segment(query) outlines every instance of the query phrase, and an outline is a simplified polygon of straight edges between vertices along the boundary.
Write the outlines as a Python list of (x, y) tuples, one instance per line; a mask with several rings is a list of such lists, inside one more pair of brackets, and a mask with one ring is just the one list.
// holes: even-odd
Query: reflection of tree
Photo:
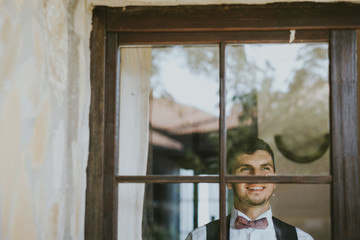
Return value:
[[(230, 51), (226, 51), (226, 78), (227, 90), (231, 91), (231, 95), (248, 92), (243, 89), (249, 89), (249, 86), (255, 86), (257, 78), (255, 77), (259, 69), (257, 65), (247, 59), (245, 49), (243, 45), (233, 45)], [(193, 73), (198, 74), (208, 75), (209, 77), (218, 75), (219, 69), (219, 49), (214, 47), (189, 48), (185, 47), (181, 49), (184, 55), (187, 59), (187, 66)], [(232, 99), (236, 101), (236, 98)]]
[(228, 130), (228, 137), (227, 146), (229, 150), (234, 145), (239, 142), (243, 142), (247, 139), (253, 137), (258, 137), (257, 104), (257, 95), (255, 90), (253, 90), (247, 94), (243, 94), (239, 96), (234, 96), (234, 102), (237, 98), (242, 107), (242, 113), (239, 117), (238, 122), (238, 127)]
[[(243, 112), (239, 117), (237, 127), (228, 129), (228, 139), (227, 144), (229, 148), (234, 141), (240, 141), (244, 139), (258, 135), (257, 118), (257, 93), (255, 89), (257, 84), (259, 84), (257, 76), (261, 70), (256, 64), (248, 60), (246, 56), (244, 45), (233, 45), (230, 50), (226, 52), (226, 83), (229, 105), (235, 107), (239, 105)], [(187, 59), (187, 66), (194, 74), (204, 74), (209, 76), (213, 76), (219, 72), (219, 52), (218, 48), (211, 47), (207, 48), (187, 48), (185, 47), (181, 49), (184, 55)], [(192, 152), (187, 162), (193, 161), (195, 169), (200, 172), (210, 174), (218, 172), (218, 156), (208, 159), (209, 162), (202, 160), (201, 162)], [(209, 148), (218, 148), (219, 138), (218, 131), (211, 133), (207, 133), (204, 140), (209, 143)]]
[[(240, 142), (247, 138), (262, 135), (273, 139), (276, 134), (280, 134), (282, 141), (281, 147), (288, 158), (307, 159), (314, 156), (319, 157), (318, 153), (319, 145), (324, 152), (324, 139), (330, 139), (325, 134), (329, 132), (328, 119), (328, 85), (327, 48), (322, 45), (313, 45), (309, 44), (303, 46), (298, 53), (298, 62), (291, 77), (287, 82), (287, 91), (275, 88), (274, 68), (269, 61), (262, 67), (247, 57), (244, 45), (232, 46), (227, 52), (226, 67), (227, 104), (234, 107), (240, 106), (241, 110), (237, 126), (228, 129), (227, 147), (231, 148), (235, 142)], [(184, 150), (169, 154), (169, 150), (160, 152), (177, 167), (187, 169), (193, 169), (195, 174), (218, 174), (219, 132), (217, 131), (191, 133), (183, 136), (167, 134), (171, 138), (184, 144)], [(196, 74), (213, 76), (218, 74), (219, 68), (218, 49), (213, 47), (178, 47), (174, 50), (164, 48), (159, 51), (153, 51), (153, 69), (156, 80), (157, 64), (160, 59), (170, 53), (175, 53), (174, 57), (179, 56), (186, 57), (185, 66)], [(156, 239), (168, 239), (173, 233), (167, 230), (150, 215), (149, 220), (152, 225), (152, 232), (156, 235)], [(152, 87), (157, 89), (158, 97), (172, 99), (171, 95), (161, 85), (160, 81), (154, 81)], [(194, 189), (194, 209), (196, 209), (197, 200), (196, 183)], [(153, 157), (153, 168), (157, 168), (157, 157)], [(144, 208), (145, 212), (150, 210)]]
[(262, 105), (260, 107), (259, 112), (261, 112), (261, 127), (264, 134), (270, 132), (281, 135), (284, 144), (281, 148), (286, 150), (287, 154), (285, 154), (288, 159), (306, 159), (307, 162), (318, 159), (322, 154), (318, 151), (324, 152), (324, 146), (328, 146), (328, 138), (324, 136), (329, 132), (328, 119), (328, 100), (329, 93), (327, 73), (328, 69), (327, 50), (323, 45), (315, 45), (309, 44), (304, 46), (299, 50), (297, 59), (302, 63), (294, 71), (293, 77), (289, 82), (287, 91), (283, 92), (279, 91), (275, 92), (268, 91), (268, 79), (259, 91)]
[[(246, 54), (246, 47), (242, 45), (231, 45), (226, 52), (226, 70), (227, 104), (233, 106), (240, 103), (243, 110), (237, 129), (231, 129), (228, 134), (228, 146), (237, 139), (258, 134), (258, 120), (260, 131), (265, 136), (270, 130), (273, 136), (277, 134), (281, 135), (285, 143), (283, 147), (296, 154), (306, 155), (316, 153), (318, 145), (323, 145), (323, 141), (315, 139), (327, 139), (322, 136), (328, 133), (328, 97), (329, 93), (328, 84), (328, 70), (327, 48), (320, 44), (305, 44), (298, 52), (297, 61), (292, 76), (287, 81), (287, 91), (274, 88), (275, 80), (274, 69), (270, 61), (263, 66), (259, 64), (254, 60), (249, 58)], [(209, 75), (209, 79), (219, 72), (219, 50), (215, 47), (178, 46), (173, 50), (174, 57), (180, 56), (186, 59), (184, 64), (195, 74)], [(200, 158), (196, 152), (190, 151), (184, 157), (182, 161), (185, 168), (192, 168), (201, 173), (214, 173), (216, 169), (213, 161), (217, 161), (217, 157), (207, 161)], [(218, 133), (205, 133), (201, 140), (208, 142), (210, 148), (218, 146)], [(170, 50), (165, 51), (161, 50), (154, 57), (154, 62), (164, 54), (168, 54)], [(164, 90), (161, 96), (171, 99), (171, 95)]]
[[(257, 76), (261, 70), (256, 64), (248, 60), (246, 56), (244, 45), (233, 45), (230, 51), (226, 51), (226, 83), (229, 105), (235, 107), (239, 104), (242, 109), (242, 113), (239, 117), (237, 127), (228, 130), (227, 146), (231, 148), (233, 141), (241, 141), (244, 139), (258, 135), (257, 118), (257, 94), (255, 87), (259, 82)], [(194, 73), (208, 75), (210, 78), (219, 72), (219, 49), (212, 47), (190, 48), (185, 47), (180, 49), (186, 58), (187, 67)], [(196, 172), (210, 174), (218, 173), (218, 150), (215, 157), (200, 160), (195, 153), (189, 153), (187, 159), (187, 167), (191, 166)], [(209, 149), (217, 149), (219, 145), (219, 137), (218, 132), (206, 133), (205, 140), (209, 145)]]
[[(281, 134), (286, 141), (286, 148), (295, 155), (300, 154), (304, 156), (311, 155), (318, 155), (318, 147), (326, 145), (323, 140), (328, 138), (322, 137), (329, 131), (328, 120), (328, 98), (329, 94), (328, 83), (328, 48), (320, 44), (307, 44), (302, 46), (298, 52), (297, 61), (292, 78), (287, 80), (288, 88), (286, 92), (274, 88), (274, 69), (271, 62), (266, 62), (265, 66), (261, 66), (247, 57), (244, 45), (234, 45), (227, 49), (226, 56), (226, 81), (228, 98), (228, 104), (233, 105), (240, 102), (244, 111), (239, 120), (239, 128), (229, 131), (228, 144), (230, 148), (231, 141), (250, 136), (257, 135), (257, 111), (261, 114), (260, 127), (265, 134), (270, 130), (274, 133)], [(217, 49), (213, 48), (197, 50), (193, 48), (182, 48), (183, 53), (187, 58), (188, 67), (195, 73), (212, 74), (218, 69), (218, 54)], [(258, 94), (260, 105), (255, 104)], [(253, 106), (252, 110), (247, 106)]]
[(168, 57), (169, 54), (173, 54), (171, 53), (174, 52), (174, 48), (164, 47), (157, 47), (152, 49), (152, 68), (151, 91), (151, 95), (155, 94), (155, 96), (168, 99), (173, 99), (173, 97), (167, 90), (163, 85), (163, 83), (162, 83), (159, 75), (160, 71), (159, 67), (164, 58)]
[(204, 74), (210, 76), (214, 76), (218, 75), (219, 69), (219, 51), (217, 47), (211, 46), (210, 47), (204, 46), (198, 48), (193, 46), (188, 47), (184, 46), (179, 49), (184, 56), (186, 60), (186, 65), (193, 73), (198, 74)]
[[(302, 119), (295, 116), (302, 116), (309, 112), (314, 113), (319, 120), (323, 121), (327, 119), (326, 112), (328, 108), (328, 86), (327, 88), (328, 80), (326, 74), (323, 69), (327, 70), (328, 68), (323, 66), (326, 59), (326, 51), (328, 50), (316, 45), (305, 45), (300, 51), (298, 58), (303, 62), (303, 65), (294, 70), (294, 76), (289, 82), (287, 92), (276, 91), (278, 92), (269, 91), (269, 82), (273, 79), (266, 79), (260, 91), (263, 97), (262, 102), (267, 103), (263, 108), (269, 111), (263, 111), (264, 114), (274, 111), (292, 116), (293, 120)], [(279, 114), (277, 120), (281, 120), (281, 114)]]
[[(153, 77), (152, 88), (158, 88), (158, 92), (164, 92), (166, 91), (159, 80), (159, 63), (170, 54), (172, 58), (176, 58), (180, 57), (185, 59), (185, 67), (195, 74), (207, 76), (211, 79), (214, 79), (213, 76), (218, 76), (219, 72), (219, 49), (215, 46), (212, 45), (208, 46), (203, 46), (199, 47), (193, 46), (177, 46), (170, 48), (154, 48), (152, 51), (152, 64)], [(244, 45), (232, 45), (231, 51), (227, 51), (226, 60), (227, 70), (226, 68), (227, 89), (232, 91), (232, 95), (235, 93), (248, 93), (243, 89), (249, 89), (249, 86), (255, 86), (259, 83), (256, 76), (261, 70), (255, 63), (248, 60), (246, 56)]]

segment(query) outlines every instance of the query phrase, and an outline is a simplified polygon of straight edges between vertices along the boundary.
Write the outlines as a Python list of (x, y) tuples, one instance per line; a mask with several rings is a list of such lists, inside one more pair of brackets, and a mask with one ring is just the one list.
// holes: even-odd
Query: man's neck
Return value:
[(234, 206), (235, 208), (247, 216), (252, 220), (254, 220), (264, 213), (269, 210), (270, 206), (269, 204), (265, 204), (267, 205), (259, 206), (253, 206), (249, 207), (243, 206)]

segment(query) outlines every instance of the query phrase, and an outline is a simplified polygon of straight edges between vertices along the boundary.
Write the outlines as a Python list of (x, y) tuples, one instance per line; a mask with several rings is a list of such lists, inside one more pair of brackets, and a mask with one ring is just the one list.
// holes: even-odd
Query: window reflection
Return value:
[[(190, 231), (211, 221), (219, 218), (218, 184), (210, 184), (204, 183), (198, 184), (198, 197), (194, 197), (194, 184), (189, 183), (175, 184), (150, 184), (120, 183), (119, 188), (118, 233), (118, 239), (148, 239), (146, 240), (185, 239)], [(278, 184), (270, 201), (273, 214), (280, 219), (296, 226), (309, 233), (316, 239), (330, 239), (331, 228), (330, 224), (330, 186), (319, 184), (314, 185), (304, 184)], [(227, 191), (228, 205), (228, 213), (231, 211), (233, 198), (232, 191)], [(193, 221), (197, 218), (197, 222)]]
[[(227, 130), (227, 143), (229, 154), (233, 152), (232, 146), (250, 137), (259, 137), (269, 143), (275, 155), (275, 166), (277, 175), (330, 175), (329, 166), (330, 162), (329, 149), (330, 136), (329, 131), (329, 83), (328, 79), (329, 65), (327, 44), (265, 44), (263, 45), (231, 45), (227, 47), (226, 55), (227, 115), (229, 119), (233, 112), (239, 112), (239, 118), (233, 119), (234, 125), (229, 124)], [(278, 184), (271, 201), (271, 205), (275, 216), (300, 228), (311, 234), (316, 239), (330, 239), (330, 189), (328, 185), (288, 185)], [(228, 199), (232, 202), (232, 195)], [(233, 206), (230, 201), (228, 206)]]
[[(177, 184), (134, 184), (136, 183), (126, 184), (119, 184), (118, 236), (118, 239), (141, 239), (152, 240), (185, 239), (188, 233), (195, 228), (205, 224), (214, 219), (219, 219), (218, 184), (210, 184), (206, 183), (194, 184), (189, 183)], [(195, 187), (198, 195), (194, 197)]]
[(283, 220), (296, 226), (312, 235), (313, 239), (318, 239), (327, 240), (331, 239), (331, 229), (330, 196), (330, 185), (316, 184), (317, 185), (295, 184), (297, 185), (289, 184), (277, 184), (277, 188), (274, 190), (275, 194), (271, 200), (271, 205), (273, 209), (274, 216), (278, 217)]
[[(160, 175), (195, 175), (218, 174), (219, 127), (218, 46), (176, 46), (174, 47), (134, 48), (122, 50), (121, 63), (120, 152), (120, 174), (133, 175), (155, 174)], [(271, 45), (229, 45), (226, 50), (226, 78), (227, 94), (226, 98), (227, 146), (230, 150), (234, 142), (252, 136), (260, 137), (270, 144), (275, 154), (277, 175), (329, 175), (329, 121), (328, 50), (327, 44), (309, 44)], [(119, 184), (119, 239), (184, 239), (191, 230), (212, 220), (218, 218), (218, 184)], [(313, 234), (317, 239), (329, 239), (330, 230), (329, 197), (329, 186), (321, 187), (320, 185), (305, 187), (295, 185), (289, 186), (279, 184), (272, 202), (275, 214)], [(310, 209), (314, 215), (304, 215)], [(300, 196), (307, 196), (306, 200)]]
[(260, 137), (271, 145), (275, 153), (277, 174), (286, 175), (329, 175), (329, 144), (330, 140), (329, 129), (329, 88), (328, 73), (329, 69), (328, 52), (328, 44), (263, 44), (261, 45), (231, 45), (227, 47), (226, 68), (228, 94), (227, 99), (227, 111), (229, 118), (234, 111), (240, 112), (238, 119), (229, 122), (228, 131), (228, 149), (235, 142), (248, 137)]
[(150, 103), (150, 153), (148, 159), (149, 168), (147, 174), (163, 174), (180, 175), (185, 172), (180, 169), (187, 169), (186, 175), (218, 174), (218, 128), (219, 124), (218, 111), (218, 104), (219, 100), (218, 91), (218, 46), (174, 46), (176, 47), (156, 47), (152, 49), (152, 69)]
[[(310, 234), (314, 239), (329, 240), (331, 239), (331, 229), (330, 196), (330, 186), (322, 184), (277, 184), (276, 188), (270, 201), (272, 212), (274, 216), (288, 223), (297, 227)], [(228, 191), (227, 199), (228, 199), (229, 212), (233, 205), (233, 191)]]
[[(192, 175), (218, 174), (218, 154), (219, 96), (218, 92), (219, 52), (218, 46), (174, 46), (170, 47), (132, 48), (122, 51), (122, 73), (120, 127), (120, 161), (122, 166), (120, 174), (130, 175), (157, 174), (166, 174), (179, 175), (181, 169), (193, 170), (186, 173)], [(290, 175), (329, 175), (329, 121), (328, 48), (327, 44), (274, 44), (248, 45), (229, 45), (226, 50), (226, 70), (227, 104), (226, 108), (228, 136), (227, 145), (230, 149), (233, 142), (248, 136), (258, 136), (273, 146), (276, 156), (278, 173)], [(149, 138), (149, 151), (130, 152), (138, 147), (128, 148), (128, 143), (146, 150), (146, 138)], [(134, 127), (138, 125), (143, 126), (151, 124), (147, 131)], [(132, 82), (134, 86), (122, 86)], [(134, 89), (124, 93), (124, 89)], [(139, 113), (134, 113), (135, 109), (139, 109)], [(140, 172), (140, 164), (144, 168)], [(149, 96), (149, 100), (144, 99)]]

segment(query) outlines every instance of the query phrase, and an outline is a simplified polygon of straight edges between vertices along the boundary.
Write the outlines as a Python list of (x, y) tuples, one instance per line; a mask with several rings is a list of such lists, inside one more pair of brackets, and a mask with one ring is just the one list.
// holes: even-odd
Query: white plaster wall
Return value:
[(0, 240), (21, 239), (83, 239), (85, 190), (89, 135), (88, 119), (90, 95), (89, 70), (89, 40), (91, 11), (86, 9), (86, 2), (79, 0), (0, 0)]
[(238, 0), (70, 0), (0, 0), (0, 240), (28, 239), (83, 239), (86, 179), (86, 168), (88, 153), (89, 132), (88, 119), (90, 98), (89, 55), (90, 57), (89, 40), (91, 28), (91, 8), (95, 5), (120, 6), (135, 5), (221, 4), (226, 3), (266, 3), (274, 1), (256, 0), (252, 1)]

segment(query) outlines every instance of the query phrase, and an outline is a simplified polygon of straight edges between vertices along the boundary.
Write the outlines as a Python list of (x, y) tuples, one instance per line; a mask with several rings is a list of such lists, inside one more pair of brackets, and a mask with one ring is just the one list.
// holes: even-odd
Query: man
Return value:
[[(243, 240), (314, 240), (310, 235), (299, 229), (283, 222), (278, 219), (273, 217), (269, 201), (276, 186), (274, 183), (238, 183), (227, 185), (229, 189), (233, 189), (234, 197), (234, 205), (230, 215), (227, 218), (228, 234), (227, 239), (232, 240), (238, 239)], [(274, 155), (269, 145), (261, 139), (256, 138), (234, 146), (228, 154), (228, 172), (231, 174), (245, 176), (262, 176), (275, 175)], [(219, 219), (198, 228), (190, 232), (186, 240), (202, 240), (219, 239)]]

